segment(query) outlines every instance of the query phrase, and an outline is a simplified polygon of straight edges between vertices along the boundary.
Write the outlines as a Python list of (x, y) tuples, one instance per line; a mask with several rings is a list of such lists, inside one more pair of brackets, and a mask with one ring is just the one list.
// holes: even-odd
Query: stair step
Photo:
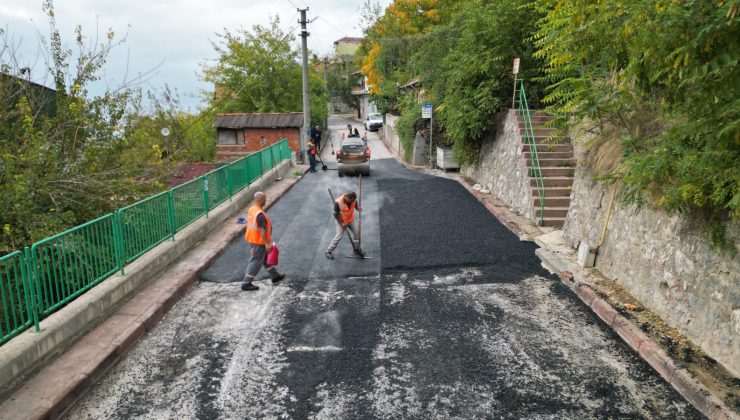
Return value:
[[(557, 130), (555, 128), (538, 126), (532, 126), (532, 131), (535, 136), (548, 136)], [(525, 130), (529, 131), (528, 127), (525, 127), (524, 123), (520, 123), (518, 127), (520, 132), (524, 134)]]
[[(552, 116), (548, 115), (534, 114), (530, 113), (530, 119), (533, 124), (536, 122), (542, 122), (542, 123), (551, 121), (555, 118)], [(525, 120), (523, 115), (517, 115), (517, 118), (520, 123), (523, 123)]]
[(573, 168), (545, 168), (541, 168), (543, 178), (544, 177), (573, 177), (575, 169)]
[[(572, 190), (570, 186), (565, 187), (546, 187), (544, 194), (546, 199), (554, 197), (567, 198), (569, 199)], [(536, 200), (539, 196), (539, 192), (536, 188), (532, 188), (532, 195)]]
[[(563, 218), (546, 218), (548, 217), (544, 218), (542, 226), (549, 227), (561, 228), (566, 220)], [(536, 220), (539, 221), (539, 218)]]
[[(546, 177), (573, 177), (575, 174), (575, 169), (566, 167), (567, 168), (549, 167), (550, 168), (541, 167), (541, 176)], [(529, 161), (528, 166), (530, 169), (529, 176), (538, 176), (537, 171), (533, 170)]]
[[(566, 218), (569, 208), (567, 207), (544, 207), (544, 214), (545, 218)], [(542, 209), (536, 205), (535, 208), (535, 215), (538, 219), (542, 213)]]
[[(556, 197), (548, 195), (548, 191), (546, 191), (545, 196), (544, 203), (545, 207), (562, 207), (569, 208), (570, 204), (570, 196), (564, 196)], [(540, 205), (538, 196), (533, 197), (533, 203), (536, 208)]]
[[(539, 162), (542, 168), (568, 168), (575, 169), (576, 165), (576, 161), (573, 159), (564, 158), (556, 159), (546, 158), (542, 158), (542, 153), (538, 153)], [(531, 157), (528, 159), (526, 159), (526, 164), (530, 167), (532, 160), (531, 162)]]
[[(542, 179), (545, 187), (561, 187), (572, 186), (573, 182), (573, 177), (546, 177)], [(537, 179), (533, 178), (530, 178), (530, 186), (537, 187)]]
[[(538, 145), (565, 144), (570, 145), (572, 144), (570, 138), (566, 137), (558, 137), (538, 136), (534, 136), (534, 142)], [(522, 144), (529, 144), (531, 141), (531, 137), (527, 137), (522, 132)]]
[[(572, 152), (573, 150), (572, 145), (568, 144), (550, 144), (538, 143), (536, 146), (538, 153), (541, 152)], [(531, 144), (522, 144), (523, 152), (529, 152), (533, 148)]]
[[(572, 160), (573, 156), (573, 151), (543, 151), (538, 148), (538, 159), (542, 160), (545, 159), (568, 159)], [(524, 150), (524, 157), (527, 161), (531, 161), (531, 154), (528, 150)]]

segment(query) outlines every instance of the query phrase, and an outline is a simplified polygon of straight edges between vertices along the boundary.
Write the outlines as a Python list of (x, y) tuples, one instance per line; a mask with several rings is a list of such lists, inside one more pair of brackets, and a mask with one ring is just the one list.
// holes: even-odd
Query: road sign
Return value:
[(516, 58), (514, 59), (513, 68), (513, 74), (515, 74), (515, 75), (519, 73), (520, 63), (520, 58)]
[(427, 119), (432, 118), (432, 104), (423, 104), (422, 109), (422, 118)]

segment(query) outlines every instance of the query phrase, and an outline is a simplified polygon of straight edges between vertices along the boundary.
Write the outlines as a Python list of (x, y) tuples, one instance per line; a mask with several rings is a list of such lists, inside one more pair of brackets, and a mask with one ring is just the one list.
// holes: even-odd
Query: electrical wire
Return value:
[(326, 19), (319, 15), (319, 19), (323, 20), (325, 22), (331, 27), (340, 33), (347, 37), (348, 36), (347, 33), (337, 27), (330, 22)]

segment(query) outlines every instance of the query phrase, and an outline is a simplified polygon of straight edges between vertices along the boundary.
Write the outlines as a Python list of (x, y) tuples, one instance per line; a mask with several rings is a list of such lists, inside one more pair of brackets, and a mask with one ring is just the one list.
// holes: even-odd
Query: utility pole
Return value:
[(303, 99), (304, 127), (304, 132), (301, 138), (301, 149), (299, 155), (303, 163), (304, 160), (304, 152), (306, 149), (306, 137), (311, 129), (310, 112), (309, 86), (308, 77), (307, 39), (309, 35), (307, 28), (308, 21), (307, 20), (306, 13), (308, 10), (308, 6), (304, 9), (297, 9), (301, 14), (301, 19), (299, 22), (301, 25), (302, 51), (302, 77)]

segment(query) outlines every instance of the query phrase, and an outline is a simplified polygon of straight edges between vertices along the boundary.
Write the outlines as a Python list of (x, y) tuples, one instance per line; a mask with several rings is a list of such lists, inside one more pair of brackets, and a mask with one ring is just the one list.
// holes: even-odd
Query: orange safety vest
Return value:
[(347, 206), (344, 200), (345, 196), (343, 195), (336, 200), (336, 202), (339, 206), (340, 210), (340, 216), (344, 224), (351, 223), (354, 219), (354, 213), (355, 209), (356, 201), (353, 201), (351, 206)]
[(263, 214), (266, 220), (267, 231), (271, 236), (272, 228), (271, 223), (269, 218), (263, 210), (254, 204), (248, 211), (246, 232), (244, 238), (249, 244), (266, 245), (259, 230), (257, 223), (257, 218), (259, 214)]

